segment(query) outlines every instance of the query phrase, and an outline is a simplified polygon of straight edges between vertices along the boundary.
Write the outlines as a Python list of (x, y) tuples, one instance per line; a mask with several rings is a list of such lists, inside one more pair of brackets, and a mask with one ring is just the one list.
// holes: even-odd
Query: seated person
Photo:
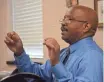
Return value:
[(46, 38), (44, 41), (44, 46), (45, 44), (48, 50), (49, 59), (47, 60), (45, 64), (41, 65), (34, 63), (32, 63), (29, 57), (26, 53), (23, 47), (22, 41), (21, 40), (17, 33), (13, 32), (9, 32), (6, 37), (5, 42), (9, 49), (14, 52), (14, 55), (17, 68), (22, 72), (30, 72), (40, 76), (41, 77), (48, 82), (103, 82), (103, 52), (95, 42), (93, 39), (93, 37), (95, 34), (97, 29), (98, 23), (98, 17), (96, 13), (93, 9), (84, 6), (78, 5), (80, 6), (74, 6), (68, 11), (67, 11), (62, 21), (61, 22), (62, 39), (67, 43), (69, 44), (68, 47), (65, 48), (60, 51), (60, 47), (57, 41), (53, 38)]

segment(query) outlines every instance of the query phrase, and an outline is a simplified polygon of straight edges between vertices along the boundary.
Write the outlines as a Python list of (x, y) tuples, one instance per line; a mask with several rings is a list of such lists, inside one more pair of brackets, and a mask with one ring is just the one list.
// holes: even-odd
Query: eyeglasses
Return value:
[(65, 19), (61, 19), (60, 22), (61, 24), (65, 23), (69, 24), (67, 23), (71, 23), (71, 21), (75, 21), (85, 23), (87, 23), (87, 21), (79, 20), (74, 19), (70, 18), (71, 19), (67, 18)]

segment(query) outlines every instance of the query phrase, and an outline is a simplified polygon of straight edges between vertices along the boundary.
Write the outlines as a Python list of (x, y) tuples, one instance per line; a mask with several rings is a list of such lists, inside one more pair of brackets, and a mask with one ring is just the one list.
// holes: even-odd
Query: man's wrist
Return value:
[(14, 53), (15, 56), (19, 56), (22, 55), (23, 51), (24, 53), (24, 49), (22, 49), (18, 52)]
[(58, 61), (51, 61), (51, 65), (54, 66), (60, 62)]

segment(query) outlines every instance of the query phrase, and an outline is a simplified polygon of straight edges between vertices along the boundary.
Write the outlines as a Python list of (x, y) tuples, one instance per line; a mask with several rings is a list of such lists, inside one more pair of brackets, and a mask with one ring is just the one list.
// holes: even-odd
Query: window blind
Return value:
[(42, 12), (42, 0), (12, 0), (12, 9), (13, 25), (13, 30), (18, 33), (18, 34), (21, 38), (24, 46), (24, 48), (27, 54), (29, 54), (30, 58), (43, 58), (43, 27)]

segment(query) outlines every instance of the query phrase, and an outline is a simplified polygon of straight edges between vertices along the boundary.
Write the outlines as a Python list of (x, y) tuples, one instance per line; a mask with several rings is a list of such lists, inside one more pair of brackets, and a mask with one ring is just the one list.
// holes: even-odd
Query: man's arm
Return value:
[(46, 63), (42, 65), (32, 62), (29, 57), (24, 51), (20, 56), (14, 56), (15, 58), (16, 65), (19, 71), (22, 72), (28, 72), (33, 73), (48, 81), (51, 82), (52, 80), (52, 74), (51, 69), (51, 65), (49, 60), (47, 61), (46, 62)]
[(52, 71), (57, 79), (58, 79), (58, 82), (103, 82), (103, 60), (102, 53), (98, 52), (94, 50), (89, 51), (91, 52), (85, 52), (87, 53), (83, 54), (84, 56), (82, 60), (81, 58), (81, 62), (80, 60), (78, 68), (76, 71), (76, 75), (73, 76), (73, 75), (70, 70), (66, 70), (66, 69), (62, 63), (59, 63), (52, 67)]
[(14, 52), (15, 56), (16, 63), (18, 68), (19, 68), (20, 71), (25, 72), (31, 72), (36, 74), (40, 76), (45, 79), (50, 80), (52, 79), (51, 74), (50, 68), (51, 68), (49, 61), (45, 62), (47, 63), (43, 65), (41, 65), (34, 63), (31, 62), (29, 56), (27, 55), (26, 54), (24, 50), (22, 41), (20, 37), (19, 37), (17, 33), (13, 32), (9, 32), (8, 34), (7, 32), (7, 35), (4, 41), (9, 49), (13, 52)]

